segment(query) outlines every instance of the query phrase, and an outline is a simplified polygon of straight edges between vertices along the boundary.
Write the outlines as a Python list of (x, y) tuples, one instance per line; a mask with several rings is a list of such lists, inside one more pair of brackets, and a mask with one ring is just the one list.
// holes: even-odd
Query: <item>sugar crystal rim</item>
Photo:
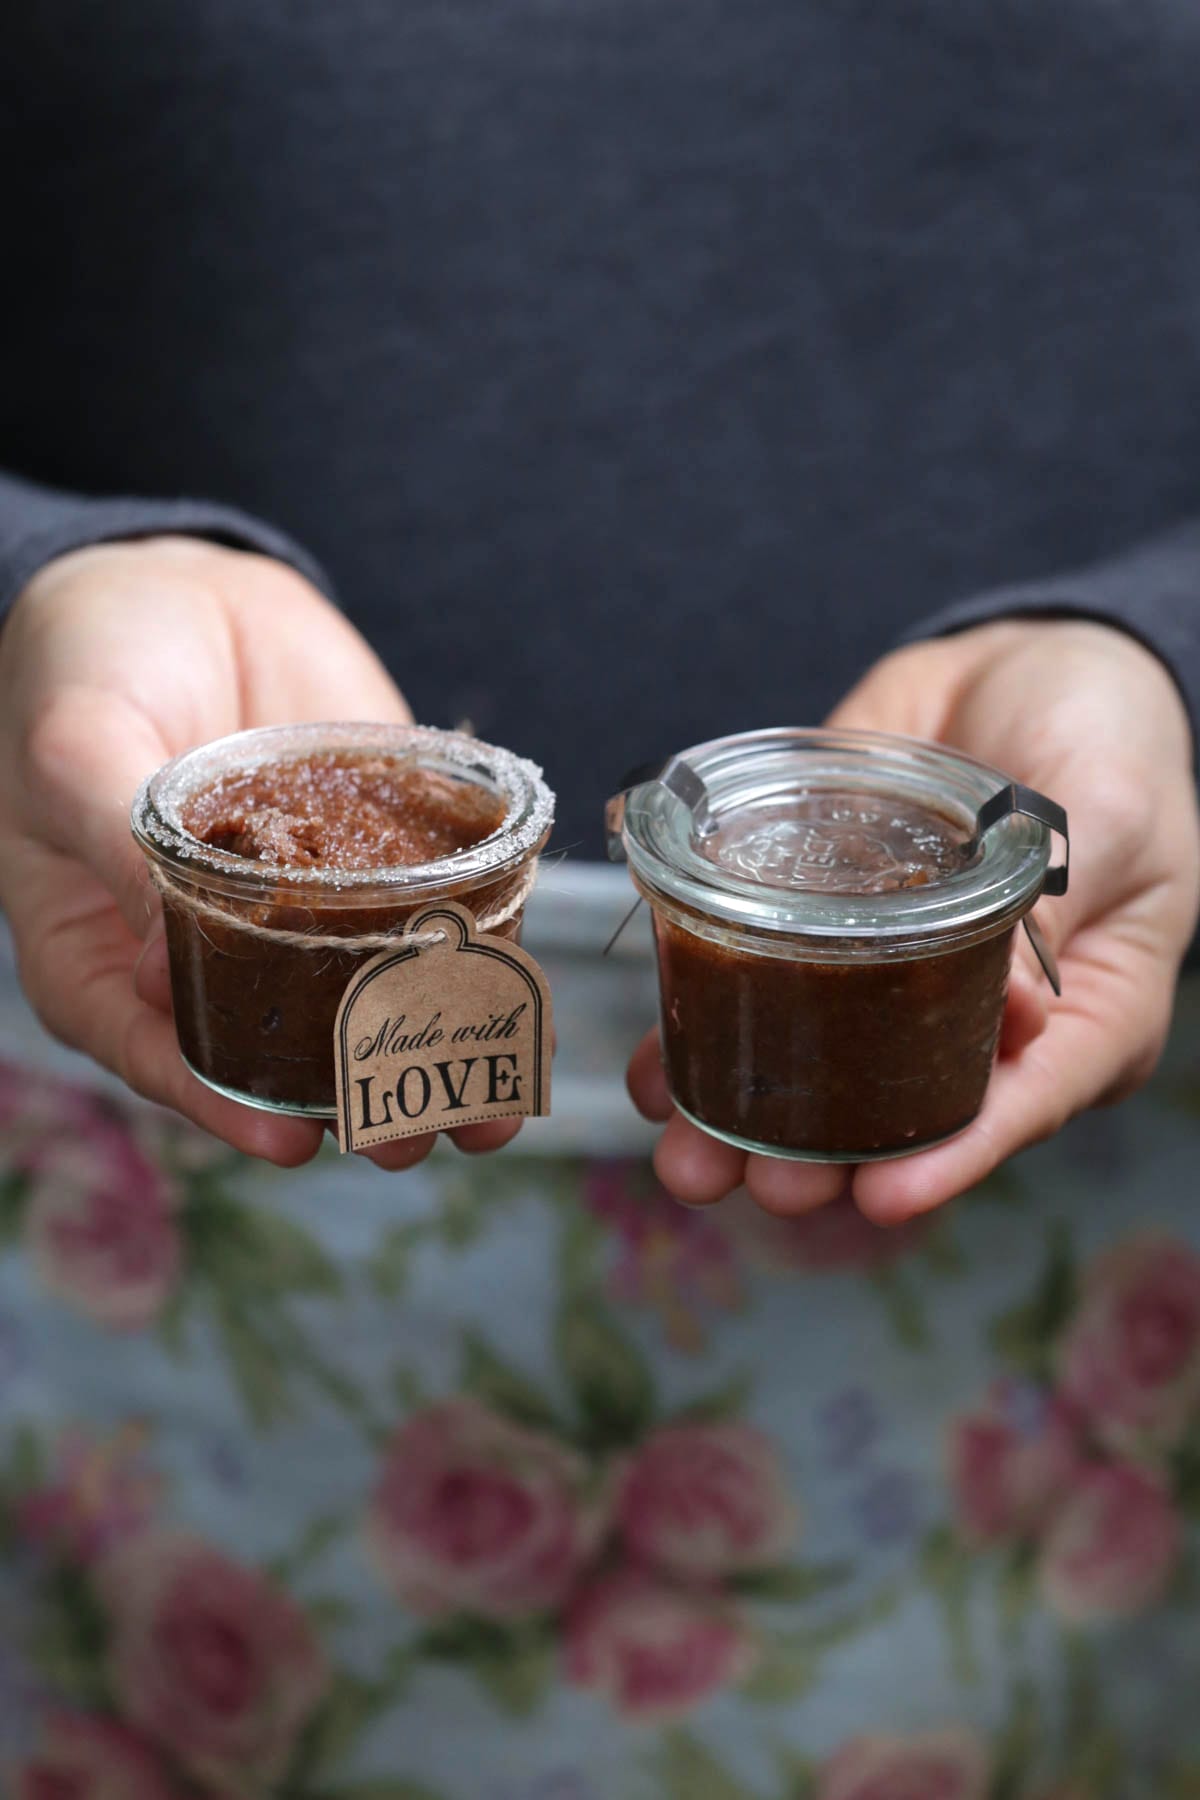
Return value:
[[(427, 726), (349, 722), (326, 722), (256, 728), (217, 739), (182, 752), (148, 777), (138, 790), (131, 812), (132, 831), (143, 848), (184, 875), (218, 877), (244, 884), (290, 886), (341, 893), (358, 889), (431, 887), (499, 875), (537, 850), (553, 824), (554, 796), (536, 763), (462, 733)], [(265, 863), (208, 845), (184, 828), (180, 817), (183, 804), (204, 785), (232, 773), (252, 773), (256, 768), (330, 750), (389, 756), (488, 778), (508, 804), (505, 817), (495, 831), (466, 849), (432, 861), (362, 868)]]

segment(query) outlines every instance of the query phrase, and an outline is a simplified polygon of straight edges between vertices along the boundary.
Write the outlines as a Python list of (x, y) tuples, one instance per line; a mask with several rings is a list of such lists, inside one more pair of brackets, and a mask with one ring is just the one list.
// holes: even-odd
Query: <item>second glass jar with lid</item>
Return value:
[(945, 748), (882, 734), (782, 729), (742, 734), (693, 747), (673, 760), (685, 780), (645, 779), (628, 789), (615, 821), (635, 883), (652, 908), (658, 956), (663, 1051), (668, 1081), (678, 1108), (706, 1131), (739, 1147), (797, 1159), (853, 1162), (903, 1154), (951, 1137), (972, 1122), (982, 1105), (999, 1039), (1015, 929), (1043, 890), (1051, 853), (1052, 829), (1041, 820), (1014, 811), (978, 838), (976, 819), (983, 804), (1008, 784), (1008, 776)]

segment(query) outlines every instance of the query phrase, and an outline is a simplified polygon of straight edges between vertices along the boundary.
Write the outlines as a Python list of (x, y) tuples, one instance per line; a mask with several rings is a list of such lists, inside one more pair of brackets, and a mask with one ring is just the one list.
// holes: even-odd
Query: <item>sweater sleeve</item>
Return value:
[(1112, 559), (1040, 581), (994, 590), (951, 605), (918, 623), (906, 635), (906, 641), (950, 633), (1004, 617), (1063, 617), (1095, 620), (1127, 631), (1160, 657), (1178, 685), (1190, 717), (1194, 744), (1200, 754), (1200, 519), (1142, 543)]
[(39, 485), (0, 470), (0, 620), (37, 571), (57, 556), (93, 543), (172, 533), (204, 537), (235, 548), (255, 551), (291, 565), (327, 594), (332, 592), (329, 579), (316, 560), (284, 532), (237, 509), (221, 503), (182, 498), (89, 497)]

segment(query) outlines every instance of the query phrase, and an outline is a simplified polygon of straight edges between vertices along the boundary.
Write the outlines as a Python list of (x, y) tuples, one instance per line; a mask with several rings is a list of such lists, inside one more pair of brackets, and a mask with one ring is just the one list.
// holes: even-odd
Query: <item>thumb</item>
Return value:
[(871, 729), (926, 739), (942, 739), (962, 694), (984, 657), (987, 649), (965, 635), (920, 641), (893, 651), (874, 663), (836, 706), (825, 723), (835, 729)]
[(117, 696), (74, 685), (59, 689), (38, 713), (29, 730), (24, 755), (24, 784), (21, 801), (26, 834), (90, 868), (113, 898), (133, 935), (144, 938), (158, 910), (143, 858), (130, 833), (130, 805), (142, 780), (170, 754), (158, 731), (135, 705)]

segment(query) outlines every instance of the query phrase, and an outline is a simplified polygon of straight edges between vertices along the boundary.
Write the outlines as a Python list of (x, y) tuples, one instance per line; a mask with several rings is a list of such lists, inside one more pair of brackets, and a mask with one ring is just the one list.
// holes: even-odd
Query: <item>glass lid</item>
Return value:
[(780, 728), (727, 737), (694, 747), (655, 770), (638, 770), (610, 808), (610, 829), (623, 846), (633, 871), (648, 887), (711, 919), (792, 935), (884, 939), (965, 930), (1023, 912), (1060, 871), (1049, 871), (1052, 833), (1061, 810), (985, 765), (941, 746), (879, 733)]

